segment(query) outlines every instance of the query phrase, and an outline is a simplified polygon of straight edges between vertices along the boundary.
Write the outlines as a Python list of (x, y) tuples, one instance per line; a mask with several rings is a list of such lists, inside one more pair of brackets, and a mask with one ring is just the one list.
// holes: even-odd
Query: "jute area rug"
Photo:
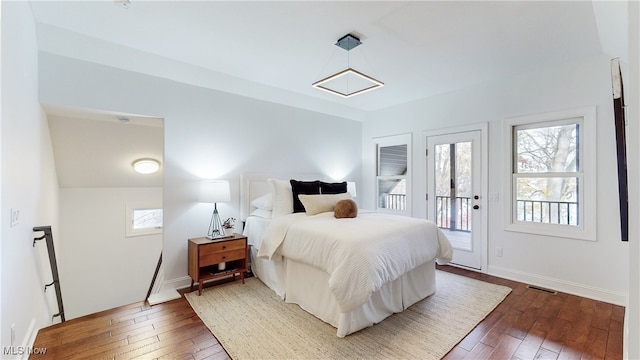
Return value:
[(510, 293), (510, 288), (488, 283), (441, 271), (436, 271), (437, 290), (435, 294), (415, 304), (403, 312), (395, 314), (375, 325), (342, 338), (336, 337), (336, 329), (303, 310), (297, 304), (287, 304), (257, 278), (249, 278), (243, 286), (239, 281), (206, 289), (200, 297), (195, 291), (185, 295), (190, 304), (233, 359), (440, 359), (460, 341)]

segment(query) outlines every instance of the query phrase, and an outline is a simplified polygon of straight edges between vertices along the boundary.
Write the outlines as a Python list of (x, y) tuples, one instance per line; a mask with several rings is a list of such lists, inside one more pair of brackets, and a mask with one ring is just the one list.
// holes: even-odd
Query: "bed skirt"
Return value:
[(288, 303), (293, 303), (298, 305), (306, 311), (337, 328), (337, 336), (342, 337), (378, 323), (394, 313), (400, 312), (435, 292), (435, 261), (428, 262), (416, 268), (397, 279), (387, 283), (378, 291), (372, 294), (368, 302), (349, 312), (344, 313), (340, 312), (336, 301), (328, 286), (329, 274), (322, 270), (287, 258), (284, 262), (275, 262), (256, 257), (256, 249), (252, 247), (251, 255), (252, 269), (255, 275)]

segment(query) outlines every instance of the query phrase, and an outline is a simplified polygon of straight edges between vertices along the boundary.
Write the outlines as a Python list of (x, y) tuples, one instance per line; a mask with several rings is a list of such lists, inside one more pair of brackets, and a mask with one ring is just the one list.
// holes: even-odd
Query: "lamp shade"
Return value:
[(347, 191), (354, 199), (357, 195), (356, 188), (356, 183), (354, 182), (347, 182)]
[(204, 180), (201, 184), (199, 199), (199, 202), (206, 203), (210, 203), (225, 202), (230, 201), (230, 191), (229, 182), (225, 180)]

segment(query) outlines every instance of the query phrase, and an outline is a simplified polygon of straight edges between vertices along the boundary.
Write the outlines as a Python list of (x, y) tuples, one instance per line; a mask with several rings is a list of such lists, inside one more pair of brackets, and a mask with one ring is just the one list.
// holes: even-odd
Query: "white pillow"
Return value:
[(255, 216), (257, 217), (269, 219), (272, 218), (272, 211), (270, 210), (261, 209), (257, 209), (250, 213), (250, 216)]
[(266, 194), (261, 196), (251, 201), (250, 205), (258, 209), (267, 210), (272, 210), (273, 208), (273, 204), (272, 200), (273, 198), (272, 193), (268, 193)]
[(352, 198), (349, 193), (339, 193), (341, 194), (308, 195), (300, 194), (298, 196), (304, 207), (307, 215), (315, 215), (324, 212), (333, 212), (338, 201)]
[(289, 214), (293, 213), (293, 198), (291, 185), (289, 181), (282, 180), (270, 178), (271, 179), (266, 180), (271, 184), (273, 197), (272, 198), (273, 209), (272, 210), (272, 216), (275, 217)]

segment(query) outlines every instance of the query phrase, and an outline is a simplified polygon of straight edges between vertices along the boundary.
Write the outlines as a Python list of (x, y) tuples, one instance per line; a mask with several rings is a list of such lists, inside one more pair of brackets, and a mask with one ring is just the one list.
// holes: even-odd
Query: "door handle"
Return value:
[(477, 210), (481, 207), (478, 205), (474, 205), (473, 208), (475, 210)]

